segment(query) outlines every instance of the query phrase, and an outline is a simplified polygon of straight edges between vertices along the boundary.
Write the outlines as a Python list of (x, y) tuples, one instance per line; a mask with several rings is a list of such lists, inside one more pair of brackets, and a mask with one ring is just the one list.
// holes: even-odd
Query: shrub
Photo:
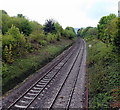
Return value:
[[(111, 46), (107, 47), (107, 45), (99, 40), (93, 39), (88, 41), (88, 45), (90, 44), (93, 46), (90, 48), (88, 48), (88, 52), (87, 65), (87, 70), (89, 81), (89, 107), (94, 108), (105, 108), (105, 107), (109, 108), (111, 103), (114, 101), (115, 101), (112, 97), (111, 93), (112, 89), (115, 89), (119, 87), (120, 86), (119, 82), (120, 78), (118, 77), (119, 73), (119, 69), (120, 63), (118, 61), (118, 57), (113, 51), (112, 53), (112, 48)], [(116, 97), (118, 97), (117, 94)]]
[(39, 43), (43, 46), (47, 45), (47, 41), (45, 40), (40, 40)]
[(2, 44), (3, 48), (7, 45), (8, 46), (10, 44), (14, 45), (15, 44), (15, 40), (12, 35), (5, 35), (3, 36), (2, 37)]
[(56, 38), (57, 37), (53, 34), (49, 33), (48, 34), (46, 38), (47, 41), (51, 43), (54, 42), (55, 42)]
[(13, 61), (13, 55), (18, 55), (22, 53), (24, 53), (24, 49), (26, 41), (24, 35), (19, 32), (19, 29), (14, 26), (12, 26), (6, 34), (6, 36), (5, 34), (2, 38), (4, 39), (2, 39), (3, 43), (2, 42), (3, 54), (3, 60), (4, 60), (8, 63), (12, 63)]
[(34, 33), (29, 36), (30, 42), (39, 42), (40, 40), (44, 40), (45, 39), (45, 35), (42, 33)]
[(6, 63), (13, 63), (14, 59), (13, 61), (12, 52), (12, 45), (10, 43), (9, 47), (6, 45), (3, 51), (3, 59), (4, 59)]

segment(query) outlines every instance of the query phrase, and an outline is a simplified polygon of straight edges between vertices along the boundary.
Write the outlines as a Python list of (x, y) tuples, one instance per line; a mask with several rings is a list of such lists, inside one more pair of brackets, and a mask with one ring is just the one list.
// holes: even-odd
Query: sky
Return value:
[(47, 19), (53, 19), (57, 21), (64, 28), (68, 26), (75, 27), (73, 28), (78, 28), (90, 26), (96, 27), (101, 17), (108, 15), (111, 13), (118, 15), (118, 4), (119, 0), (1, 0), (1, 10), (5, 10), (10, 16), (15, 16), (18, 14), (22, 14), (28, 18), (29, 20), (36, 21), (43, 25)]

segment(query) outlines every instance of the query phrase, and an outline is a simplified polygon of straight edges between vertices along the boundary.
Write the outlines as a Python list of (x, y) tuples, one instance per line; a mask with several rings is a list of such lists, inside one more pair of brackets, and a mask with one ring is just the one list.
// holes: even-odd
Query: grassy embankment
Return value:
[[(96, 39), (88, 39), (86, 40), (87, 42), (88, 51), (87, 64), (88, 82), (89, 96), (89, 108), (115, 108), (119, 107), (120, 109), (120, 82), (119, 84), (120, 79), (119, 74), (120, 76), (120, 59), (119, 55), (115, 54), (112, 50), (112, 47), (110, 46), (108, 46), (104, 43)], [(88, 47), (89, 44), (93, 45), (91, 46), (93, 47)]]
[(2, 79), (3, 87), (3, 94), (17, 85), (30, 75), (34, 73), (34, 72), (42, 67), (49, 62), (63, 51), (69, 47), (73, 42), (75, 39), (74, 40), (62, 39), (60, 41), (52, 44), (47, 45), (39, 50), (35, 53), (29, 54), (25, 56), (22, 58), (17, 58), (14, 62), (14, 63), (10, 65), (11, 64), (5, 64), (4, 62), (3, 67), (3, 81)]

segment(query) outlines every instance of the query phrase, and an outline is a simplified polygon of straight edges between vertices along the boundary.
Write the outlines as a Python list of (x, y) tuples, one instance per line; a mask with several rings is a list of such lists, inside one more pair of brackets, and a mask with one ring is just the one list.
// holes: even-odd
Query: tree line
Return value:
[(107, 16), (103, 16), (99, 21), (97, 27), (93, 27), (81, 28), (78, 30), (78, 36), (84, 37), (88, 37), (88, 39), (95, 38), (96, 38), (107, 44), (108, 46), (110, 45), (114, 48), (112, 49), (118, 53), (120, 52), (120, 17), (118, 17), (114, 14), (110, 14)]
[(12, 16), (14, 17), (9, 16), (6, 11), (2, 10), (2, 51), (2, 56), (3, 62), (10, 64), (13, 63), (15, 58), (23, 56), (27, 53), (31, 53), (40, 49), (40, 48), (50, 44), (51, 43), (55, 43), (61, 40), (62, 39), (72, 39), (77, 36), (76, 35), (76, 34), (73, 27), (66, 27), (64, 30), (62, 27), (58, 22), (53, 19), (50, 19), (46, 20), (44, 25), (42, 25), (35, 21), (31, 21), (28, 19), (22, 14), (17, 14), (17, 16)]
[(120, 90), (119, 91), (120, 82), (119, 84), (120, 77), (118, 77), (120, 72), (120, 28), (120, 18), (118, 17), (114, 14), (109, 14), (109, 15), (101, 17), (98, 23), (97, 27), (92, 27), (80, 28), (78, 31), (78, 36), (79, 36), (83, 37), (86, 41), (88, 46), (91, 45), (90, 48), (86, 49), (88, 50), (87, 63), (86, 61), (87, 66), (87, 70), (88, 80), (87, 86), (89, 90), (88, 94), (89, 94), (88, 102), (89, 104), (89, 108), (98, 109), (102, 109), (106, 108), (115, 109), (120, 108), (119, 102), (120, 98), (119, 96)]

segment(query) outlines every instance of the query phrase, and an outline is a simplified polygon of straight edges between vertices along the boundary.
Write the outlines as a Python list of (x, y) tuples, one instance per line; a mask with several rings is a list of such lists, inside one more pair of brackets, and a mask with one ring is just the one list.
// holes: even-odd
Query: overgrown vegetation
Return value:
[(35, 53), (29, 54), (25, 57), (19, 58), (17, 58), (11, 65), (6, 63), (3, 63), (3, 83), (2, 81), (3, 85), (3, 93), (4, 93), (10, 89), (11, 89), (19, 83), (21, 82), (27, 77), (32, 74), (37, 70), (41, 68), (43, 66), (49, 62), (58, 55), (64, 50), (70, 46), (73, 42), (74, 41), (68, 40), (66, 39), (65, 41), (64, 39), (59, 42), (58, 42), (54, 45), (55, 44), (50, 44), (44, 47), (43, 47)]
[(99, 109), (112, 108), (110, 109), (116, 108), (120, 108), (120, 82), (119, 84), (120, 78), (120, 53), (120, 18), (116, 17), (116, 15), (112, 14), (110, 14), (110, 15), (102, 17), (99, 22), (97, 27), (92, 27), (82, 28), (78, 30), (78, 36), (80, 36), (84, 38), (87, 42), (88, 51), (87, 62), (88, 83), (89, 95), (89, 108), (95, 109)]
[(120, 61), (119, 57), (113, 52), (111, 47), (109, 45), (109, 47), (104, 43), (96, 39), (94, 39), (89, 41), (88, 40), (87, 46), (92, 45), (92, 47), (88, 49), (90, 51), (88, 51), (87, 68), (88, 66), (87, 72), (89, 76), (89, 83), (88, 88), (89, 86), (89, 107), (92, 108), (111, 108), (118, 107), (118, 106), (120, 99), (120, 91), (119, 89), (120, 85), (119, 83), (120, 79), (119, 75)]
[(20, 14), (16, 16), (12, 17), (9, 16), (6, 11), (2, 10), (2, 59), (3, 67), (2, 71), (3, 83), (3, 93), (4, 93), (10, 89), (11, 89), (20, 82), (24, 80), (25, 78), (48, 62), (61, 52), (67, 47), (73, 43), (75, 41), (73, 40), (76, 36), (76, 33), (72, 27), (68, 27), (64, 30), (61, 25), (57, 22), (52, 19), (46, 20), (45, 24), (43, 26), (37, 22), (28, 20), (24, 15)]

